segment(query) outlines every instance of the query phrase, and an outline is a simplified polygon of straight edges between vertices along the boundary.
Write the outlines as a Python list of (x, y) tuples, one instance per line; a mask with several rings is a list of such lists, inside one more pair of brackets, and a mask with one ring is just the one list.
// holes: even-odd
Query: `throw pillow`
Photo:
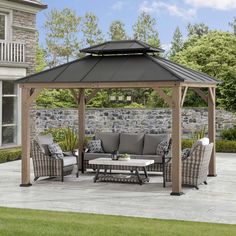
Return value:
[(169, 143), (169, 141), (164, 141), (160, 142), (157, 146), (156, 151), (156, 155), (163, 157), (164, 153), (167, 151)]
[(51, 152), (52, 157), (57, 158), (57, 159), (60, 158), (64, 157), (61, 147), (56, 143), (52, 143), (54, 144), (49, 144), (48, 147), (50, 154)]
[(186, 148), (182, 150), (181, 157), (182, 160), (185, 160), (189, 157), (191, 149), (190, 148)]
[(90, 153), (102, 153), (104, 152), (102, 148), (101, 140), (99, 139), (97, 140), (92, 140), (88, 141), (88, 149)]

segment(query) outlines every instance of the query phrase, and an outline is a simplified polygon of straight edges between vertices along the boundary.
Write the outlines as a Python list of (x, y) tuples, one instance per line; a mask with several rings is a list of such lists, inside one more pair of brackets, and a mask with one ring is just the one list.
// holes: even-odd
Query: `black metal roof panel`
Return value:
[(164, 52), (164, 50), (159, 48), (155, 48), (147, 44), (137, 40), (123, 40), (119, 41), (109, 41), (101, 44), (86, 48), (80, 50), (80, 52), (95, 54), (120, 54), (139, 53), (147, 53)]
[(85, 57), (63, 65), (32, 75), (26, 77), (17, 81), (19, 83), (55, 83), (53, 82), (62, 83), (91, 83), (122, 82), (172, 82), (205, 83), (211, 83), (216, 84), (218, 81), (202, 73), (189, 69), (160, 57), (156, 57), (143, 54), (137, 55), (128, 55), (96, 56), (89, 55)]

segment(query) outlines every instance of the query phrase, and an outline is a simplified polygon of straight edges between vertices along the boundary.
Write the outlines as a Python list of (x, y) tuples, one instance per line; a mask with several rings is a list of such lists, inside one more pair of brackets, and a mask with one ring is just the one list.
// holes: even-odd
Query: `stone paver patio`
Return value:
[[(196, 221), (225, 223), (236, 224), (236, 154), (229, 154), (217, 153), (217, 172), (218, 176), (215, 178), (209, 178), (208, 185), (201, 185), (199, 191), (192, 188), (183, 188), (185, 195), (180, 197), (170, 196), (171, 187), (162, 188), (162, 176), (151, 175), (151, 182), (143, 185), (111, 183), (92, 183), (93, 174), (89, 174), (81, 175), (78, 180), (73, 176), (65, 177), (65, 182), (50, 180), (43, 180), (35, 182), (31, 188), (20, 188), (20, 161), (0, 164), (0, 206), (22, 208), (63, 211), (82, 212), (104, 214), (132, 216)], [(31, 171), (32, 175), (33, 180), (33, 171)]]

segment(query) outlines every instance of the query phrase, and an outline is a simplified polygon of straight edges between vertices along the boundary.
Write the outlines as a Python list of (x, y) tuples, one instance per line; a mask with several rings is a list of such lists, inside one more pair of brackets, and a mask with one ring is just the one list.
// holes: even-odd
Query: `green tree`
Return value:
[(151, 45), (155, 47), (159, 47), (160, 46), (160, 42), (158, 33), (157, 28), (157, 23), (156, 19), (152, 17), (148, 14), (146, 12), (142, 12), (138, 17), (137, 21), (133, 26), (134, 38), (150, 44)]
[(170, 58), (174, 57), (177, 52), (178, 54), (179, 50), (180, 52), (183, 46), (183, 39), (182, 34), (179, 28), (180, 27), (177, 27), (174, 33), (173, 38), (171, 44), (170, 55), (169, 53)]
[[(194, 69), (205, 73), (222, 81), (223, 83), (219, 84), (217, 94), (217, 102), (222, 108), (233, 111), (236, 111), (236, 48), (236, 37), (232, 33), (226, 32), (216, 31), (212, 31), (198, 39), (196, 42), (175, 55), (174, 60), (179, 63), (185, 65)], [(192, 96), (191, 101), (188, 105), (198, 105), (194, 102), (196, 96)]]
[(235, 16), (232, 22), (229, 22), (229, 27), (230, 25), (233, 29), (234, 34), (236, 37), (236, 18)]
[(103, 37), (102, 32), (99, 28), (98, 23), (99, 21), (97, 16), (96, 16), (92, 13), (86, 13), (83, 19), (82, 24), (83, 42), (84, 46), (91, 46), (103, 42)]
[(118, 21), (113, 21), (110, 26), (109, 31), (109, 33), (108, 33), (111, 40), (124, 40), (128, 38), (125, 30), (125, 26), (123, 22), (116, 20)]
[(193, 36), (197, 36), (199, 38), (204, 35), (209, 33), (209, 27), (203, 23), (190, 24), (190, 22), (187, 27), (188, 33), (188, 35), (189, 37)]
[(79, 48), (78, 38), (79, 28), (81, 18), (77, 16), (75, 11), (70, 9), (66, 8), (60, 11), (60, 10), (55, 9), (48, 13), (45, 24), (46, 32), (46, 39), (48, 62), (49, 68), (75, 58), (77, 55)]
[(39, 46), (39, 36), (37, 31), (37, 39), (36, 54), (36, 66), (35, 71), (38, 72), (39, 72), (45, 69), (47, 65), (46, 60), (46, 53), (44, 49)]

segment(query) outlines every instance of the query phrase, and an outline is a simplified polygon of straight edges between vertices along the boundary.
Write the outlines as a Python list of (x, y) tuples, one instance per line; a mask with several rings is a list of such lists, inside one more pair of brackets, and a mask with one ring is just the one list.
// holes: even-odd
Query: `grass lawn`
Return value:
[(207, 223), (199, 223), (180, 221), (151, 219), (143, 218), (127, 217), (103, 215), (76, 213), (71, 213), (47, 211), (28, 210), (22, 209), (0, 208), (0, 235), (3, 236), (39, 236), (37, 235), (44, 236), (70, 236), (74, 235), (83, 236), (118, 236), (116, 235), (123, 236), (143, 235), (152, 236), (199, 236), (227, 236), (236, 235), (236, 225), (215, 224)]

